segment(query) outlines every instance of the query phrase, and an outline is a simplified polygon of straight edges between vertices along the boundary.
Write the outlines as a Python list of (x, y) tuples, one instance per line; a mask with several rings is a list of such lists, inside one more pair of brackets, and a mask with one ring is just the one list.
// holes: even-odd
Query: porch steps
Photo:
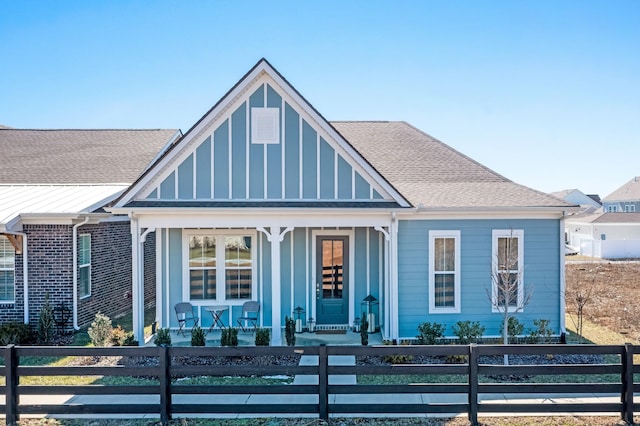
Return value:
[[(355, 366), (355, 356), (351, 355), (329, 355), (328, 364), (335, 366)], [(356, 375), (329, 375), (329, 384), (336, 385), (356, 385)], [(318, 375), (295, 375), (293, 383), (295, 385), (318, 385)], [(302, 366), (318, 366), (318, 355), (303, 355), (300, 360), (299, 365)]]

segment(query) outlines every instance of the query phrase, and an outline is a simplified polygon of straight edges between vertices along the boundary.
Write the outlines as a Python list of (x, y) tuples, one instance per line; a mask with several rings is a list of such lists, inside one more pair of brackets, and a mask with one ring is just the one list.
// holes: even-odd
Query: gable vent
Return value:
[(251, 142), (254, 144), (279, 144), (279, 108), (251, 108)]

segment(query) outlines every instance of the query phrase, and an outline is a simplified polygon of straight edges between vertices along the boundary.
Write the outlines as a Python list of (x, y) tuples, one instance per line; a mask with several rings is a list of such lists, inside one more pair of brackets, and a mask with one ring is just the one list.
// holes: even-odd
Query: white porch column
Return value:
[[(134, 337), (140, 345), (144, 345), (144, 321), (140, 319), (139, 308), (142, 300), (142, 305), (144, 305), (144, 295), (141, 289), (141, 282), (143, 282), (143, 273), (141, 273), (141, 268), (143, 253), (141, 249), (140, 237), (138, 221), (136, 217), (132, 217), (130, 222), (132, 239), (132, 321)], [(144, 308), (143, 313), (144, 316)]]
[(280, 245), (283, 240), (286, 233), (294, 229), (290, 226), (280, 233), (280, 226), (272, 225), (268, 233), (264, 227), (258, 227), (257, 230), (264, 233), (271, 245), (271, 283), (272, 305), (272, 315), (271, 346), (282, 346), (281, 324), (282, 326), (281, 313), (281, 300), (282, 296), (281, 291), (281, 267)]
[(134, 337), (142, 345), (144, 345), (144, 301), (145, 297), (144, 292), (144, 244), (147, 235), (156, 228), (147, 228), (141, 235), (138, 220), (134, 217), (131, 218), (132, 242), (132, 318)]
[(397, 219), (394, 212), (390, 226), (390, 239), (389, 244), (390, 248), (389, 259), (390, 289), (390, 339), (399, 339), (398, 294), (398, 226)]
[(381, 226), (376, 226), (374, 229), (381, 233), (384, 237), (384, 275), (382, 279), (384, 283), (383, 291), (384, 299), (383, 297), (384, 311), (384, 318), (383, 339), (389, 339), (391, 334), (390, 313), (390, 262), (389, 263), (390, 258), (389, 254), (390, 250), (390, 233)]

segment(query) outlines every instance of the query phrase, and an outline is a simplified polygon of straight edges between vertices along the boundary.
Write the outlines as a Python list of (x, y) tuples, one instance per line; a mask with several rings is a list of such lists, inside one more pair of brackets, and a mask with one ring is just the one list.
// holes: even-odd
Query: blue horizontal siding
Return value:
[[(501, 314), (492, 312), (488, 293), (491, 289), (492, 229), (524, 229), (524, 285), (531, 293), (531, 300), (522, 312), (514, 314), (525, 325), (525, 329), (532, 328), (534, 319), (550, 319), (552, 329), (559, 332), (560, 322), (560, 225), (558, 220), (444, 220), (440, 221), (420, 220), (400, 222), (398, 239), (399, 333), (401, 338), (415, 337), (419, 323), (427, 321), (446, 324), (446, 335), (452, 336), (452, 327), (457, 321), (464, 320), (478, 321), (486, 327), (485, 335), (499, 335), (502, 318)], [(428, 314), (428, 230), (461, 230), (461, 314)]]

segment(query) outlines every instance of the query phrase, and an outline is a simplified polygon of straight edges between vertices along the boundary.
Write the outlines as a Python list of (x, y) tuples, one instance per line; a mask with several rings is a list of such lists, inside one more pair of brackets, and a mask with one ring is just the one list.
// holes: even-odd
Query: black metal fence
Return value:
[[(176, 416), (188, 414), (261, 414), (265, 415), (312, 414), (326, 420), (331, 415), (366, 413), (383, 415), (440, 413), (444, 415), (467, 413), (471, 423), (476, 424), (480, 413), (611, 413), (631, 423), (640, 405), (633, 400), (634, 393), (640, 393), (640, 364), (634, 364), (634, 354), (640, 354), (640, 345), (512, 345), (379, 346), (251, 347), (120, 347), (98, 348), (76, 347), (31, 347), (7, 346), (4, 350), (4, 364), (0, 370), (6, 381), (0, 391), (6, 395), (5, 404), (0, 406), (8, 425), (15, 424), (23, 414), (62, 414), (74, 416), (157, 414), (164, 423)], [(184, 384), (183, 377), (270, 376), (275, 375), (312, 377), (303, 384)], [(23, 365), (26, 357), (123, 357), (147, 360), (136, 364), (123, 363), (115, 365)], [(140, 380), (126, 379), (120, 384), (26, 384), (38, 381), (26, 377), (49, 377), (48, 382), (53, 382), (53, 376), (128, 377), (149, 379), (140, 384)], [(580, 355), (579, 363), (533, 363), (533, 356), (551, 359), (567, 355)], [(330, 365), (331, 355), (353, 355), (358, 360), (355, 365)], [(196, 359), (203, 360), (222, 357), (236, 360), (233, 365), (188, 361)], [(317, 365), (300, 365), (298, 358), (302, 355), (317, 356)], [(62, 403), (46, 403), (48, 397), (74, 395)], [(286, 357), (290, 363), (268, 363), (265, 357)], [(507, 354), (520, 365), (502, 365), (502, 357)], [(542, 399), (551, 394), (560, 396), (554, 404), (542, 403)], [(38, 396), (38, 403), (25, 403), (26, 396)], [(547, 377), (546, 383), (533, 383), (540, 376)], [(394, 401), (387, 395), (402, 396), (402, 402)], [(614, 397), (613, 402), (601, 402), (603, 396)], [(426, 396), (417, 403), (408, 396)], [(94, 396), (83, 403), (78, 396)], [(348, 377), (353, 380), (335, 380)]]

